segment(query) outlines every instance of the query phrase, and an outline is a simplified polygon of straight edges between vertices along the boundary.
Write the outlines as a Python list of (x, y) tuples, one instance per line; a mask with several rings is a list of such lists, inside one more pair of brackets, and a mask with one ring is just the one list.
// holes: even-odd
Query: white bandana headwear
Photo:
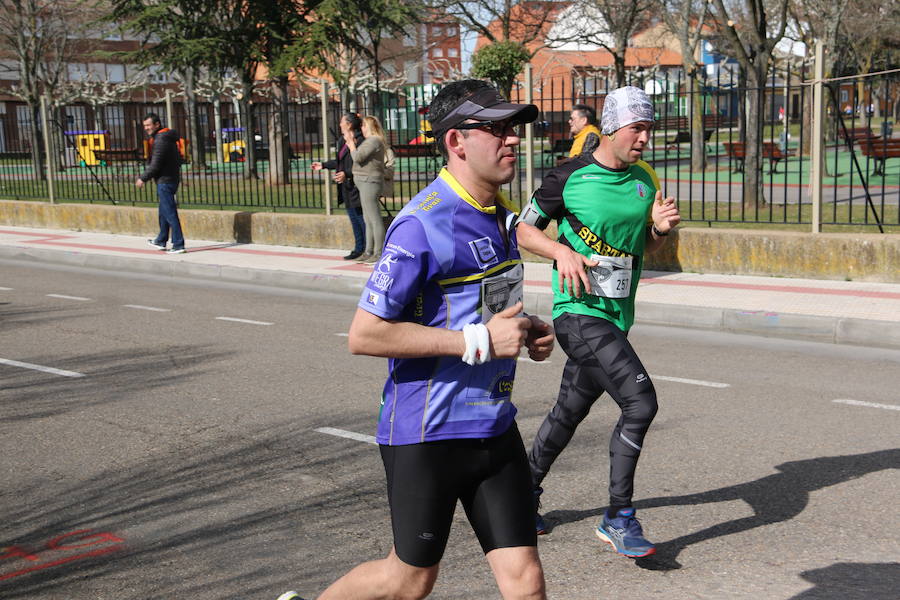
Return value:
[(625, 86), (614, 90), (606, 96), (603, 108), (601, 122), (601, 134), (611, 134), (623, 127), (639, 121), (655, 121), (653, 105), (646, 93), (639, 88), (632, 86)]

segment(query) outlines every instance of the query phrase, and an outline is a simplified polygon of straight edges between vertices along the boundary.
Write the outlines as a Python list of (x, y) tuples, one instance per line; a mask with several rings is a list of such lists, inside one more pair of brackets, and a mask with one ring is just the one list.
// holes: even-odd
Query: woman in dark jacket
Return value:
[(352, 171), (353, 160), (343, 136), (346, 132), (351, 132), (357, 143), (361, 144), (364, 139), (361, 130), (361, 119), (357, 114), (347, 113), (341, 119), (339, 124), (342, 135), (337, 138), (337, 158), (322, 162), (313, 162), (311, 166), (314, 171), (325, 169), (334, 170), (333, 180), (338, 184), (338, 204), (344, 203), (351, 225), (355, 242), (354, 249), (343, 259), (353, 260), (361, 256), (365, 248), (365, 225), (360, 200), (359, 192), (353, 180)]

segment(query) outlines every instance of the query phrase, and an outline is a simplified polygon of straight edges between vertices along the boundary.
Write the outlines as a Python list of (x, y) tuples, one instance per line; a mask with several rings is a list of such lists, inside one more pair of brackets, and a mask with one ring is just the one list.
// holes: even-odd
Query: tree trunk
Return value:
[(748, 210), (756, 209), (765, 205), (765, 201), (762, 192), (762, 163), (761, 156), (762, 134), (762, 99), (764, 94), (765, 70), (760, 73), (761, 66), (755, 65), (748, 73), (744, 112), (746, 117), (743, 199), (744, 206)]
[(46, 179), (44, 156), (41, 150), (43, 146), (41, 131), (40, 104), (37, 102), (29, 102), (28, 106), (32, 116), (32, 124), (29, 135), (31, 148), (32, 167), (35, 180), (40, 181), (45, 181)]
[(689, 78), (691, 105), (691, 169), (696, 172), (701, 171), (706, 168), (706, 149), (704, 120), (703, 99), (700, 83), (696, 75), (696, 70)]
[[(189, 147), (192, 165), (194, 169), (205, 168), (205, 161), (204, 142), (201, 138), (195, 89), (194, 85), (195, 71), (192, 67), (185, 70), (184, 87), (185, 87), (184, 100), (184, 105), (186, 117), (186, 136), (189, 141)], [(172, 128), (172, 123), (168, 125)]]
[(273, 96), (272, 112), (268, 122), (269, 144), (269, 160), (268, 183), (272, 185), (285, 185), (290, 183), (290, 156), (289, 135), (287, 119), (287, 90), (288, 78), (284, 76), (276, 79), (272, 90)]
[(256, 148), (255, 136), (256, 130), (256, 125), (252, 110), (251, 98), (253, 86), (252, 81), (248, 82), (244, 80), (242, 92), (242, 96), (239, 102), (239, 106), (243, 138), (245, 143), (244, 151), (243, 176), (244, 179), (258, 179)]

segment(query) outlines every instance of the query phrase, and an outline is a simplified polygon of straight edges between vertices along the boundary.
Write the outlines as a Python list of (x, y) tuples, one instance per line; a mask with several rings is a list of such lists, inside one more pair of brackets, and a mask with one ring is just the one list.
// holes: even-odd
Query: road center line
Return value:
[(168, 309), (148, 306), (127, 304), (122, 306), (124, 307), (142, 310), (158, 312), (171, 312), (171, 309)]
[(14, 289), (15, 288), (4, 287), (0, 286), (0, 291), (13, 291)]
[(91, 301), (90, 298), (74, 296), (58, 294), (46, 294), (47, 297), (49, 297), (61, 299), (65, 299), (79, 301)]
[(328, 427), (315, 428), (315, 431), (326, 434), (358, 441), (375, 445), (377, 442), (373, 436), (366, 435), (339, 429)]
[(858, 406), (891, 410), (900, 410), (900, 405), (883, 404), (849, 399), (836, 399), (832, 402), (854, 406)]
[(239, 318), (223, 317), (221, 316), (214, 319), (219, 320), (232, 322), (236, 322), (248, 324), (261, 325), (273, 325), (274, 323), (270, 322), (266, 322), (244, 319)]
[(57, 375), (76, 378), (85, 377), (85, 375), (77, 372), (53, 368), (41, 365), (0, 358), (0, 364), (35, 370)]
[(652, 375), (652, 379), (673, 382), (716, 388), (729, 388), (731, 384), (684, 378), (659, 375)]

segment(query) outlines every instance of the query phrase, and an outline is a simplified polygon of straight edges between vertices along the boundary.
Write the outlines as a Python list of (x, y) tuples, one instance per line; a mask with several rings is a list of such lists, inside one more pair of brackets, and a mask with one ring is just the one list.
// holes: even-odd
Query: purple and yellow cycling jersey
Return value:
[[(437, 179), (419, 193), (397, 216), (387, 233), (381, 260), (376, 264), (357, 306), (386, 320), (411, 322), (460, 331), (466, 324), (487, 322), (491, 316), (521, 299), (523, 268), (514, 233), (515, 210), (499, 195), (495, 206), (481, 207), (444, 168)], [(511, 401), (516, 359), (497, 359), (471, 367), (456, 356), (440, 356), (410, 359), (389, 358), (389, 377), (384, 387), (377, 433), (378, 444), (401, 445), (443, 439), (492, 437), (503, 433), (512, 423), (517, 412)]]

